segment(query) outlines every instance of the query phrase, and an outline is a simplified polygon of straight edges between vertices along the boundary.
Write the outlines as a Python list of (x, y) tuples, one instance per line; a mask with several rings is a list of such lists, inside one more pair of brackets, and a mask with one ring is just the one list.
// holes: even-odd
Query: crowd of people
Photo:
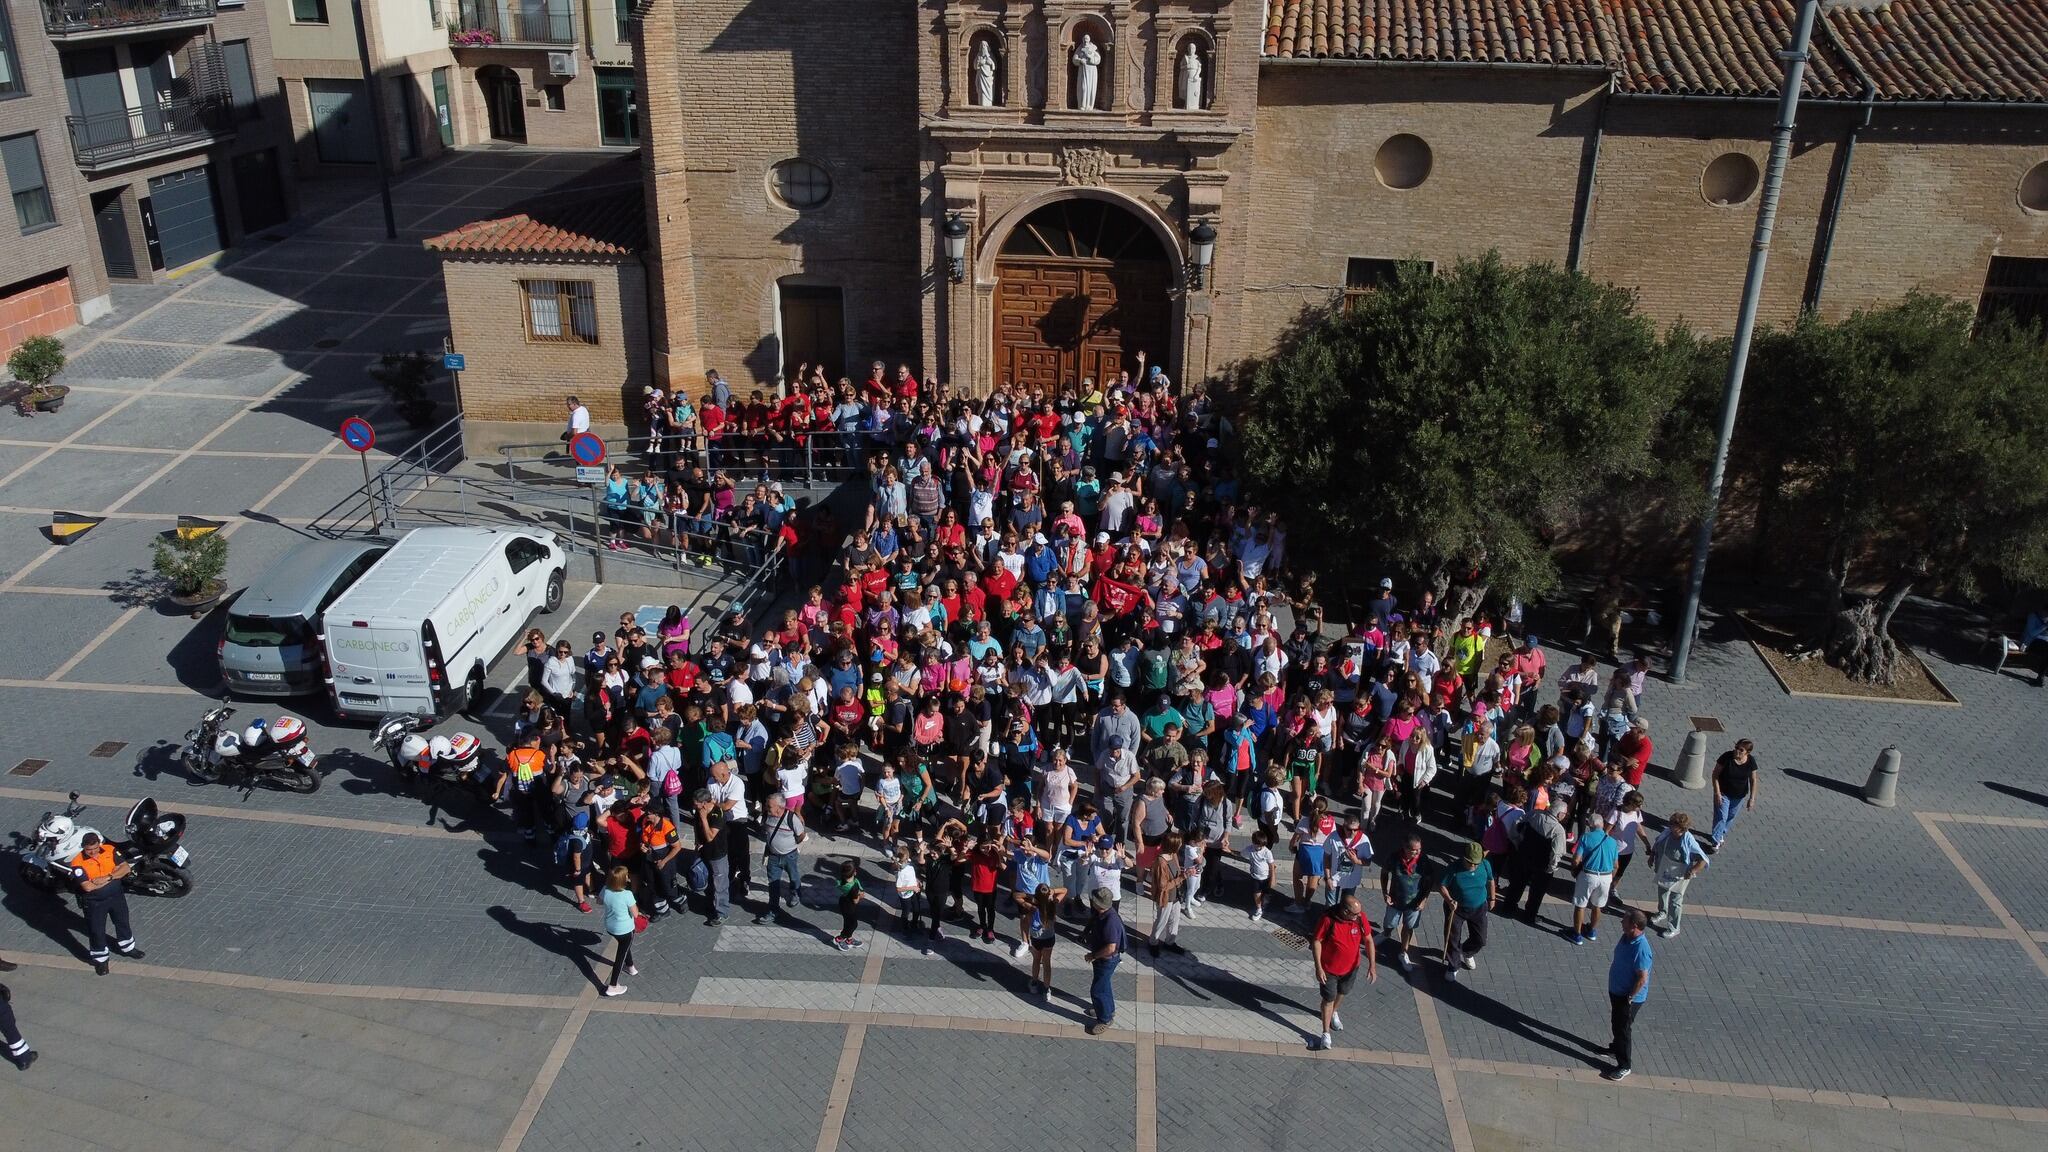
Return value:
[[(1153, 955), (1182, 951), (1181, 926), (1209, 915), (1300, 916), (1322, 993), (1321, 1046), (1342, 1026), (1338, 1006), (1359, 970), (1376, 979), (1380, 959), (1412, 971), (1417, 940), (1439, 944), (1424, 911), (1440, 902), (1443, 978), (1474, 970), (1496, 911), (1535, 920), (1560, 865), (1572, 872), (1570, 940), (1591, 943), (1633, 859), (1647, 854), (1657, 893), (1655, 918), (1624, 909), (1625, 1004), (1639, 1004), (1649, 976), (1644, 928), (1679, 935), (1686, 888), (1755, 793), (1753, 748), (1744, 740), (1716, 766), (1713, 835), (1696, 836), (1686, 813), (1649, 819), (1640, 787), (1654, 750), (1639, 704), (1650, 666), (1643, 653), (1605, 673), (1593, 655), (1557, 670), (1514, 612), (1447, 618), (1427, 588), (1404, 597), (1390, 577), (1340, 626), (1328, 617), (1314, 576), (1290, 563), (1288, 523), (1242, 490), (1230, 464), (1231, 423), (1200, 389), (1181, 390), (1140, 359), (1138, 373), (1053, 391), (1011, 388), (972, 398), (879, 363), (861, 386), (811, 373), (786, 399), (736, 401), (715, 373), (701, 402), (650, 394), (649, 485), (681, 475), (687, 512), (768, 524), (811, 560), (791, 605), (757, 621), (734, 615), (698, 636), (677, 607), (650, 632), (628, 615), (579, 654), (569, 641), (528, 636), (529, 680), (499, 788), (530, 834), (552, 842), (565, 894), (587, 913), (600, 905), (618, 950), (605, 994), (624, 994), (636, 930), (695, 902), (713, 925), (743, 906), (759, 924), (787, 916), (801, 885), (800, 848), (814, 835), (863, 837), (879, 860), (875, 893), (851, 857), (826, 878), (841, 918), (832, 945), (855, 950), (870, 908), (880, 904), (920, 948), (952, 931), (1031, 959), (1031, 994), (1048, 997), (1063, 920), (1093, 963), (1092, 1031), (1116, 1019), (1110, 978), (1129, 943), (1120, 911), (1127, 891), (1147, 896), (1152, 919), (1140, 942)], [(855, 523), (835, 524), (764, 484), (735, 502), (737, 486), (821, 431), (866, 485)], [(1625, 1009), (1616, 1007), (1615, 1074), (1628, 1074)], [(1430, 863), (1426, 837), (1444, 838), (1443, 866)], [(1367, 894), (1383, 908), (1375, 941)]]

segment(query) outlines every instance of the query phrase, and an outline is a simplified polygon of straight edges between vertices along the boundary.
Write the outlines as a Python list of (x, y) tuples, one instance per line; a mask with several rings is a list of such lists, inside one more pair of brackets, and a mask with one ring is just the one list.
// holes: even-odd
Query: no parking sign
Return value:
[(375, 444), (375, 431), (368, 422), (358, 417), (350, 417), (341, 424), (339, 434), (347, 446), (360, 453), (367, 453)]
[(602, 463), (606, 454), (605, 445), (601, 438), (590, 432), (581, 432), (570, 439), (569, 448), (571, 454), (578, 464), (585, 466), (595, 466)]

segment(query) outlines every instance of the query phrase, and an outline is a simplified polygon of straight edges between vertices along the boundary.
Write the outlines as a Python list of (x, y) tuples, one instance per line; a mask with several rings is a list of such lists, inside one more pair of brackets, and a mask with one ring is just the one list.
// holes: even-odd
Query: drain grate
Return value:
[(1309, 945), (1309, 939), (1284, 928), (1274, 928), (1271, 935), (1283, 945), (1294, 951), (1305, 951)]
[(332, 338), (320, 339), (314, 343), (314, 348), (323, 350), (335, 348), (339, 346), (341, 342), (339, 339)]
[(89, 756), (95, 758), (113, 758), (128, 746), (126, 741), (105, 741), (97, 745), (90, 751)]
[(1722, 733), (1726, 731), (1724, 725), (1718, 718), (1709, 716), (1694, 716), (1690, 718), (1693, 730), (1705, 733)]
[(7, 775), (16, 776), (32, 776), (47, 766), (49, 761), (45, 759), (31, 759), (23, 759), (10, 770)]

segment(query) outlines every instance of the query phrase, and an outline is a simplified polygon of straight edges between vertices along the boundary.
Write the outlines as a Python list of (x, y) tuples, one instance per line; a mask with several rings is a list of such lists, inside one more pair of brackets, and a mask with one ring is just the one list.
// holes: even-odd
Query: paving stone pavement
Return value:
[(1322, 1152), (1342, 1148), (1400, 1149), (1415, 1152), (1452, 1148), (1434, 1077), (1429, 1070), (1256, 1057), (1242, 1054), (1163, 1048), (1158, 1054), (1158, 1146), (1161, 1152), (1204, 1152), (1216, 1149), (1259, 1149), (1263, 1152)]
[[(1029, 1036), (1004, 1036), (883, 1027), (868, 1027), (839, 1145), (846, 1152), (892, 1152), (939, 1143), (958, 1152), (1013, 1152), (1018, 1149), (1052, 1149), (1084, 1144), (1094, 1152), (1122, 1152), (1136, 1145), (1130, 1086), (1133, 1053), (1127, 1046)], [(989, 1106), (995, 1100), (1015, 1101), (1016, 1106)]]

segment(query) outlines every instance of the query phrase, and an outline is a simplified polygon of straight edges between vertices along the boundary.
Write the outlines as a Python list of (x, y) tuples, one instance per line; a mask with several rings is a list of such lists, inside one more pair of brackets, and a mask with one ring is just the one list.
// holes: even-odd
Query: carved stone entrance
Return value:
[(1019, 223), (1004, 240), (998, 257), (994, 315), (995, 380), (1017, 387), (1054, 389), (1089, 378), (1102, 383), (1121, 370), (1136, 370), (1136, 354), (1143, 349), (1150, 363), (1167, 364), (1172, 358), (1172, 269), (1156, 233), (1124, 208), (1101, 200), (1068, 198), (1041, 207)]

